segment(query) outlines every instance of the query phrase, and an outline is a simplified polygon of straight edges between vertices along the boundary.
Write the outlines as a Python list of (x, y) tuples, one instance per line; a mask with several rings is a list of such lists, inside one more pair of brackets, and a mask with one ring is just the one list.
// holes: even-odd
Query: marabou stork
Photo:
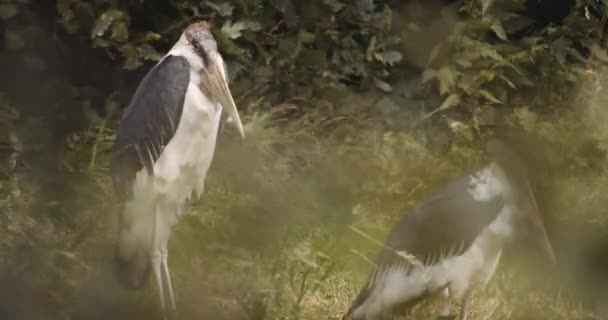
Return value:
[(185, 202), (194, 195), (198, 197), (203, 192), (205, 178), (213, 157), (221, 118), (224, 110), (236, 126), (243, 139), (244, 133), (237, 109), (228, 86), (227, 69), (207, 22), (197, 22), (188, 26), (172, 48), (147, 74), (138, 86), (122, 120), (116, 138), (112, 163), (112, 171), (114, 186), (123, 200), (115, 258), (118, 280), (124, 288), (141, 289), (149, 277), (150, 270), (154, 271), (163, 314), (167, 316), (165, 298), (167, 293), (173, 313), (176, 309), (171, 277), (167, 263), (168, 255), (167, 245), (172, 228), (183, 211)]
[(440, 296), (442, 301), (440, 316), (445, 317), (450, 315), (449, 305), (451, 297), (461, 301), (459, 319), (466, 319), (468, 299), (473, 288), (485, 286), (494, 274), (504, 246), (510, 239), (527, 231), (539, 241), (552, 263), (555, 263), (555, 255), (547, 234), (522, 161), (500, 141), (493, 139), (487, 145), (487, 150), (492, 159), (489, 164), (476, 171), (470, 172), (447, 185), (404, 215), (389, 234), (366, 283), (342, 319), (365, 320), (376, 319), (387, 311), (395, 311), (396, 307), (408, 309), (420, 301), (430, 296)]

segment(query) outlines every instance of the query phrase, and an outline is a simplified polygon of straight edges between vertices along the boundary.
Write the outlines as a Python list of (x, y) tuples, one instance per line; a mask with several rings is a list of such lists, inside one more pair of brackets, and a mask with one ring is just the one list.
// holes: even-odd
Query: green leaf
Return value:
[(125, 14), (123, 11), (112, 9), (110, 9), (99, 16), (94, 25), (91, 31), (91, 38), (102, 37), (109, 28), (114, 22), (116, 20), (125, 18)]
[(205, 4), (210, 7), (217, 12), (220, 16), (224, 17), (228, 17), (232, 16), (233, 12), (234, 6), (227, 2), (222, 2), (219, 4), (215, 4), (209, 1), (204, 1)]
[(400, 62), (402, 59), (402, 55), (400, 52), (396, 51), (385, 51), (381, 53), (375, 53), (374, 55), (376, 59), (386, 65), (392, 66), (393, 65)]
[(477, 81), (481, 79), (486, 80), (483, 82), (491, 81), (493, 80), (496, 75), (497, 75), (495, 71), (493, 70), (483, 69), (485, 70), (481, 70), (475, 77), (475, 81)]
[(18, 8), (16, 4), (10, 3), (3, 3), (5, 4), (0, 4), (0, 19), (4, 19), (4, 20), (12, 18), (16, 16), (18, 12)]
[(110, 46), (111, 43), (109, 41), (102, 38), (95, 38), (94, 40), (93, 38), (92, 45), (94, 47), (105, 48), (109, 46)]
[(513, 89), (516, 89), (516, 85), (506, 76), (501, 74), (502, 75), (499, 75), (500, 78), (507, 83), (507, 85)]
[(261, 30), (262, 30), (262, 24), (259, 22), (252, 19), (244, 19), (239, 21), (245, 25), (245, 27), (246, 29), (253, 32), (257, 32)]
[(247, 63), (249, 59), (248, 52), (242, 49), (238, 46), (236, 44), (233, 40), (229, 38), (227, 34), (226, 34), (220, 30), (216, 32), (215, 37), (219, 47), (223, 54), (229, 55), (237, 58), (239, 62)]
[(381, 90), (386, 93), (388, 93), (392, 92), (392, 88), (391, 85), (384, 81), (376, 77), (373, 78), (375, 86)]
[(459, 77), (462, 74), (455, 69), (451, 67), (443, 67), (438, 70), (430, 69), (425, 70), (423, 73), (422, 81), (427, 82), (433, 79), (437, 79), (439, 82), (439, 90), (441, 95), (446, 94), (453, 90)]
[(491, 27), (491, 28), (500, 39), (504, 41), (507, 41), (508, 39), (507, 35), (500, 21), (496, 21)]
[(443, 111), (454, 107), (460, 104), (461, 98), (462, 97), (458, 94), (450, 94), (443, 102), (440, 106), (440, 107), (425, 115), (422, 119), (425, 119), (436, 113), (440, 111)]
[(480, 89), (479, 92), (480, 94), (493, 103), (502, 104), (503, 102), (497, 98), (491, 93), (488, 90), (484, 89)]
[(433, 47), (429, 55), (427, 62), (427, 66), (432, 64), (432, 63), (437, 57), (441, 51), (443, 44), (444, 43), (439, 42)]
[(491, 58), (497, 61), (504, 61), (504, 60), (503, 56), (499, 54), (493, 46), (489, 45), (485, 45), (480, 48), (481, 57), (482, 56)]
[(336, 13), (342, 9), (345, 5), (341, 1), (337, 0), (323, 0), (323, 3), (330, 7), (333, 12)]
[(157, 33), (149, 31), (147, 33), (146, 31), (145, 38), (147, 42), (158, 41), (161, 37), (161, 35)]
[(496, 0), (480, 0), (482, 7), (482, 15), (486, 15), (485, 14), (490, 7), (492, 6), (495, 1)]
[(124, 64), (123, 67), (128, 70), (133, 70), (137, 68), (142, 65), (138, 52), (138, 50), (130, 44), (125, 44), (120, 48), (121, 52), (125, 58), (126, 59)]
[(244, 23), (240, 21), (233, 24), (231, 21), (226, 21), (220, 30), (224, 33), (231, 39), (235, 39), (239, 38), (242, 34), (240, 32), (247, 29), (247, 27)]
[(443, 102), (438, 109), (442, 111), (449, 109), (459, 105), (459, 104), (461, 100), (461, 96), (458, 94), (450, 94)]
[(316, 38), (316, 34), (309, 32), (308, 32), (304, 30), (300, 30), (298, 34), (298, 39), (301, 43), (306, 44), (310, 44), (314, 42)]
[(120, 43), (124, 43), (128, 40), (129, 36), (129, 32), (127, 24), (123, 21), (116, 21), (112, 26), (112, 30), (111, 39), (115, 41)]
[(158, 61), (162, 58), (162, 54), (158, 52), (155, 48), (148, 44), (144, 44), (138, 48), (139, 55), (145, 60)]

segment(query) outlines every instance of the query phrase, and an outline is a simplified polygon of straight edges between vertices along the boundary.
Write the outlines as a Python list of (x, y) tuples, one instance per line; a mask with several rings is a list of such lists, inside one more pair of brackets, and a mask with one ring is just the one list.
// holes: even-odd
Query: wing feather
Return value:
[(174, 135), (183, 111), (183, 105), (190, 78), (190, 67), (188, 62), (184, 57), (169, 55), (152, 68), (144, 78), (138, 87), (127, 109), (124, 117), (119, 127), (115, 142), (112, 163), (112, 172), (115, 188), (121, 196), (128, 196), (131, 191), (131, 186), (137, 172), (145, 167), (149, 174), (153, 174), (153, 166), (167, 144)]
[[(468, 192), (469, 174), (459, 178), (434, 194), (427, 200), (404, 215), (389, 234), (385, 242), (386, 247), (381, 251), (377, 264), (392, 264), (395, 259), (399, 259), (394, 250), (405, 251), (415, 256), (418, 260), (436, 263), (438, 258), (445, 258), (455, 255), (459, 255), (468, 249), (482, 229), (495, 219), (503, 205), (502, 199), (498, 197), (489, 201), (476, 201)], [(449, 251), (441, 248), (455, 248)]]

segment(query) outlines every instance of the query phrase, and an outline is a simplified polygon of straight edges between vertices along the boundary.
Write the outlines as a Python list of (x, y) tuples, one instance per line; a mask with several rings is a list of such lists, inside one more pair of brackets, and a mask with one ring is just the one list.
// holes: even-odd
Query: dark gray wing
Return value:
[(378, 260), (378, 264), (391, 264), (404, 259), (395, 254), (395, 250), (404, 251), (416, 257), (418, 261), (427, 264), (434, 264), (438, 259), (461, 254), (468, 249), (475, 239), (485, 227), (495, 219), (503, 205), (502, 199), (497, 197), (489, 201), (476, 201), (468, 192), (470, 181), (470, 173), (459, 178), (429, 197), (427, 200), (403, 216), (390, 233), (385, 242), (386, 247), (382, 251)]
[(150, 70), (139, 85), (126, 111), (126, 115), (119, 127), (114, 147), (112, 163), (113, 184), (120, 195), (125, 196), (130, 193), (133, 181), (137, 172), (145, 167), (149, 174), (153, 174), (153, 165), (160, 156), (163, 150), (175, 133), (183, 110), (183, 106), (190, 78), (190, 67), (188, 62), (184, 57), (169, 55)]
[(374, 281), (380, 278), (374, 273), (381, 272), (390, 266), (401, 265), (411, 270), (412, 264), (397, 252), (404, 251), (423, 264), (434, 264), (441, 258), (461, 254), (469, 248), (477, 236), (491, 221), (495, 219), (503, 205), (502, 199), (498, 198), (491, 201), (483, 202), (474, 200), (467, 191), (470, 183), (471, 171), (445, 186), (433, 194), (422, 203), (405, 214), (391, 230), (376, 261), (376, 265), (367, 282), (349, 309), (349, 312), (365, 301), (374, 287)]

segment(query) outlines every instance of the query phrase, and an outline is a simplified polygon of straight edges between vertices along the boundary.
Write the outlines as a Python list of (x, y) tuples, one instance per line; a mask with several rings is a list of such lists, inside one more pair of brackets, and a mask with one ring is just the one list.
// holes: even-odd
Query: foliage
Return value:
[(198, 19), (210, 20), (215, 27), (215, 35), (223, 52), (228, 59), (232, 77), (243, 76), (253, 79), (257, 83), (268, 83), (273, 86), (309, 86), (311, 78), (318, 77), (329, 83), (338, 80), (358, 83), (367, 87), (374, 84), (383, 90), (390, 91), (390, 86), (385, 81), (389, 74), (388, 68), (402, 60), (402, 54), (392, 48), (400, 39), (391, 34), (391, 9), (387, 7), (372, 14), (362, 13), (356, 5), (344, 3), (338, 0), (303, 3), (296, 6), (289, 0), (279, 2), (254, 0), (240, 1), (176, 1), (171, 3), (164, 13), (157, 9), (154, 13), (153, 22), (143, 27), (141, 21), (134, 20), (151, 4), (134, 5), (132, 1), (105, 3), (83, 0), (62, 0), (57, 4), (62, 24), (69, 33), (89, 35), (93, 46), (104, 49), (108, 54), (122, 56), (126, 70), (140, 67), (145, 60), (157, 60), (188, 23)]
[(520, 96), (546, 85), (562, 88), (570, 87), (581, 80), (579, 71), (587, 61), (576, 46), (592, 49), (595, 45), (593, 41), (595, 37), (594, 27), (599, 22), (594, 18), (584, 17), (580, 14), (582, 3), (578, 3), (563, 25), (549, 25), (531, 34), (527, 32), (535, 22), (522, 14), (527, 1), (467, 1), (460, 10), (471, 18), (456, 23), (447, 39), (434, 47), (422, 76), (422, 82), (435, 83), (439, 94), (443, 97), (443, 102), (433, 111), (425, 117), (457, 107), (472, 115), (472, 127), (478, 130), (483, 126), (492, 126), (498, 124), (491, 119), (484, 119), (484, 115), (495, 113), (491, 110), (498, 106), (513, 106), (519, 104)]
[[(212, 21), (221, 50), (228, 59), (232, 82), (248, 135), (242, 142), (228, 125), (223, 132), (202, 199), (192, 204), (180, 222), (171, 243), (171, 265), (180, 307), (186, 317), (230, 319), (282, 319), (339, 318), (363, 282), (381, 240), (399, 216), (444, 183), (483, 159), (476, 140), (502, 122), (530, 162), (540, 206), (552, 214), (558, 234), (570, 234), (568, 227), (578, 220), (588, 230), (605, 227), (607, 134), (605, 128), (602, 56), (592, 45), (598, 20), (584, 18), (584, 1), (578, 1), (576, 10), (561, 24), (537, 27), (520, 10), (523, 1), (464, 1), (458, 21), (431, 51), (419, 78), (442, 97), (439, 103), (430, 102), (434, 92), (421, 94), (422, 108), (397, 86), (409, 78), (407, 52), (401, 46), (415, 28), (403, 17), (399, 1), (380, 1), (372, 13), (363, 12), (351, 1), (332, 0), (303, 2), (254, 0), (224, 1), (119, 1), (59, 0), (54, 4), (59, 26), (50, 38), (78, 53), (62, 56), (64, 60), (83, 54), (94, 61), (92, 69), (78, 70), (77, 83), (83, 73), (100, 74), (109, 65), (127, 69), (103, 79), (111, 89), (100, 99), (92, 99), (81, 84), (69, 84), (70, 90), (56, 90), (60, 106), (55, 113), (82, 114), (82, 130), (75, 130), (53, 147), (62, 148), (55, 174), (44, 177), (21, 155), (35, 148), (17, 127), (25, 125), (10, 92), (0, 98), (0, 141), (2, 160), (9, 163), (0, 183), (0, 231), (6, 238), (0, 246), (0, 262), (18, 267), (44, 294), (48, 317), (61, 319), (122, 318), (154, 318), (157, 313), (153, 288), (137, 294), (113, 288), (111, 258), (118, 207), (113, 198), (108, 169), (116, 125), (127, 102), (128, 84), (137, 82), (134, 71), (145, 72), (144, 63), (152, 64), (171, 46), (185, 25), (198, 18)], [(574, 295), (554, 300), (552, 288), (531, 285), (511, 264), (502, 268), (488, 290), (475, 295), (471, 305), (475, 316), (497, 319), (525, 318), (529, 314), (557, 319), (587, 319), (588, 315)], [(21, 15), (29, 11), (24, 1), (0, 0), (0, 19), (8, 25), (4, 46), (14, 53), (36, 54), (31, 28), (19, 25)], [(439, 152), (425, 137), (434, 137), (443, 120), (456, 136)], [(51, 197), (47, 178), (67, 187), (68, 193)], [(590, 49), (600, 65), (586, 65), (578, 45)], [(381, 105), (409, 114), (407, 120), (382, 114)], [(411, 317), (435, 316), (434, 308), (420, 308)], [(398, 129), (387, 129), (388, 120), (406, 123)], [(66, 92), (75, 92), (76, 104), (63, 99)], [(443, 117), (428, 117), (428, 112), (438, 108)]]

